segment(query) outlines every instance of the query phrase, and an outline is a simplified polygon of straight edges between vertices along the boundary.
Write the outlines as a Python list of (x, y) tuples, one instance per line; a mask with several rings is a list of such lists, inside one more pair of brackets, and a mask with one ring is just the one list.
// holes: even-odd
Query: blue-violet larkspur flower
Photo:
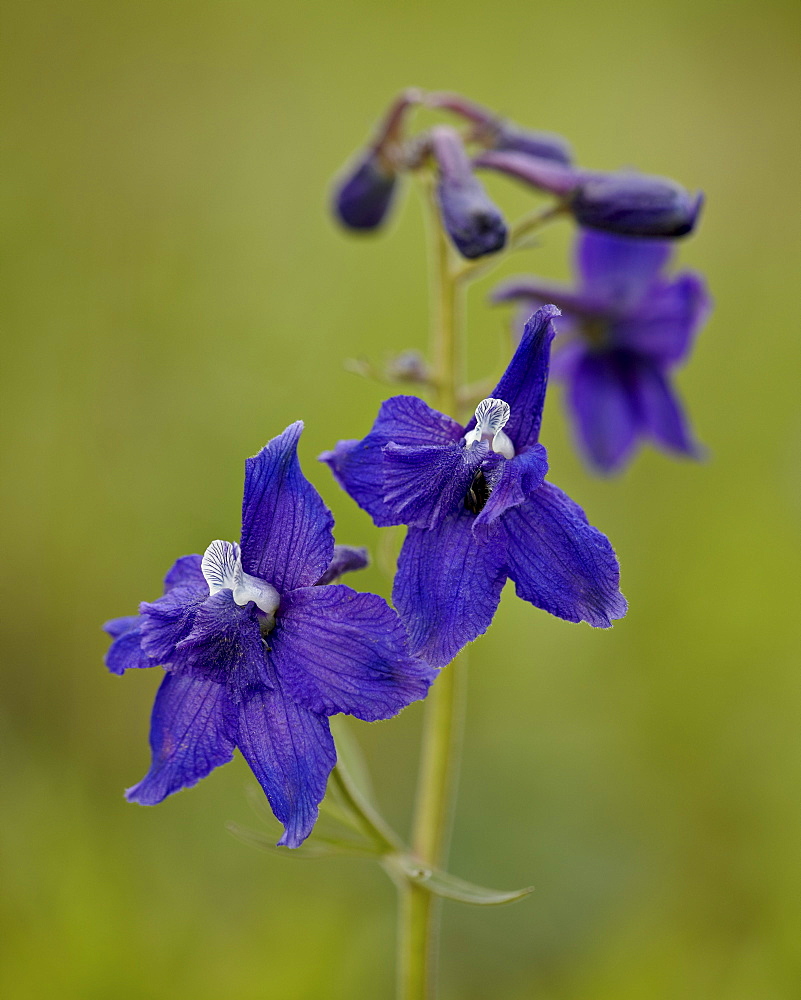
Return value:
[(601, 532), (589, 525), (581, 508), (544, 478), (548, 468), (545, 449), (538, 441), (556, 307), (546, 306), (531, 317), (517, 350), (491, 397), (482, 401), (466, 427), (413, 396), (396, 396), (384, 402), (370, 434), (362, 440), (340, 441), (334, 450), (321, 456), (344, 488), (379, 526), (402, 524), (410, 526), (400, 556), (392, 598), (409, 631), (412, 650), (437, 667), (448, 663), (464, 645), (489, 628), (507, 576), (515, 582), (518, 596), (563, 619), (605, 628), (626, 612), (626, 602), (618, 590), (619, 568), (611, 545)]
[(382, 598), (328, 582), (367, 563), (364, 550), (333, 546), (333, 516), (301, 471), (296, 450), (303, 424), (297, 421), (246, 462), (241, 544), (214, 540), (204, 554), (181, 557), (166, 576), (164, 597), (140, 607), (141, 615), (109, 621), (104, 628), (115, 639), (105, 659), (110, 671), (120, 674), (129, 668), (163, 665), (167, 670), (155, 700), (151, 724), (152, 766), (143, 780), (126, 792), (127, 799), (149, 806), (194, 783), (231, 758), (237, 746), (264, 790), (276, 816), (286, 829), (279, 843), (295, 848), (311, 833), (336, 755), (327, 716), (342, 712), (370, 721), (388, 718), (426, 694), (435, 670), (410, 654), (403, 623)]
[(579, 285), (575, 290), (533, 278), (510, 279), (492, 294), (495, 301), (521, 301), (527, 313), (542, 302), (555, 302), (563, 312), (554, 369), (567, 384), (567, 402), (579, 445), (594, 468), (609, 473), (621, 467), (631, 456), (639, 439), (648, 437), (666, 449), (693, 456), (698, 451), (668, 376), (671, 370), (688, 356), (696, 333), (711, 307), (702, 277), (688, 271), (669, 279), (663, 275), (673, 250), (667, 241), (631, 239), (586, 230), (578, 236), (576, 257)]

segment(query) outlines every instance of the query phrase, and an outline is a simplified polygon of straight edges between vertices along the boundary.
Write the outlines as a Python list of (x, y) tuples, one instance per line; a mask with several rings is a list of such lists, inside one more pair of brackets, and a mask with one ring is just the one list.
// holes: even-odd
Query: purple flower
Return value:
[(433, 154), (437, 162), (439, 172), (436, 193), (444, 228), (462, 256), (472, 259), (500, 251), (506, 242), (507, 230), (503, 217), (473, 173), (471, 164), (457, 131), (447, 126), (438, 126), (431, 130), (431, 142)]
[(370, 231), (380, 226), (389, 211), (395, 192), (398, 171), (403, 155), (403, 127), (408, 110), (422, 100), (419, 91), (410, 89), (401, 94), (390, 107), (370, 144), (344, 172), (334, 191), (333, 204), (334, 213), (345, 227), (360, 231)]
[(710, 304), (703, 278), (688, 271), (670, 279), (663, 274), (673, 251), (666, 241), (631, 239), (586, 231), (577, 240), (576, 266), (580, 277), (578, 289), (563, 288), (537, 279), (512, 279), (495, 290), (494, 301), (521, 301), (527, 311), (544, 301), (557, 303), (565, 315), (559, 329), (564, 346), (557, 356), (558, 371), (567, 383), (567, 401), (580, 447), (594, 467), (606, 474), (618, 469), (630, 458), (639, 439), (650, 438), (666, 449), (693, 456), (697, 451), (669, 377), (670, 371), (689, 354), (697, 330), (708, 314)]
[(497, 170), (560, 198), (579, 224), (585, 227), (626, 236), (672, 238), (688, 235), (695, 227), (704, 199), (700, 193), (692, 194), (672, 180), (630, 171), (607, 173), (577, 169), (519, 151), (498, 151), (485, 152), (474, 161), (474, 166)]
[(151, 724), (152, 766), (142, 781), (126, 792), (127, 799), (149, 806), (194, 783), (231, 758), (237, 746), (256, 776), (285, 831), (279, 843), (295, 848), (311, 833), (336, 755), (327, 716), (342, 712), (370, 721), (391, 717), (412, 701), (425, 697), (435, 671), (408, 652), (405, 630), (396, 613), (378, 596), (327, 583), (341, 573), (365, 565), (365, 551), (333, 546), (333, 519), (319, 495), (302, 474), (295, 450), (303, 425), (298, 421), (246, 462), (241, 544), (214, 540), (204, 554), (181, 557), (166, 576), (164, 597), (140, 606), (141, 616), (113, 620), (104, 627), (114, 639), (105, 661), (112, 672), (160, 664), (167, 670), (155, 700)]
[(409, 630), (412, 650), (436, 666), (447, 664), (464, 645), (489, 628), (507, 576), (515, 582), (518, 596), (563, 619), (605, 628), (626, 612), (626, 602), (618, 590), (619, 572), (614, 552), (605, 536), (589, 525), (581, 508), (544, 478), (548, 468), (545, 449), (538, 441), (556, 307), (546, 305), (530, 319), (515, 355), (491, 397), (482, 401), (466, 427), (412, 396), (397, 396), (384, 402), (371, 432), (361, 441), (340, 441), (334, 450), (322, 455), (343, 487), (378, 525), (408, 524), (392, 597)]

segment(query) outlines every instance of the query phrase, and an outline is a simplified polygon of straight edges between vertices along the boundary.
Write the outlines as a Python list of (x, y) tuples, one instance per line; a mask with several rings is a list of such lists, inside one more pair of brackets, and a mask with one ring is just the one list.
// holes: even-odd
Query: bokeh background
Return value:
[[(354, 860), (298, 861), (248, 849), (224, 829), (229, 819), (256, 826), (243, 792), (252, 779), (241, 759), (154, 810), (125, 804), (121, 792), (146, 770), (148, 717), (157, 675), (107, 676), (100, 623), (153, 597), (174, 557), (237, 534), (243, 460), (294, 418), (307, 420), (301, 460), (337, 516), (340, 541), (378, 546), (378, 533), (313, 459), (338, 438), (363, 435), (386, 389), (344, 371), (342, 359), (426, 346), (426, 271), (420, 202), (409, 196), (381, 238), (356, 240), (338, 231), (326, 212), (330, 181), (396, 91), (407, 84), (460, 90), (526, 124), (567, 134), (586, 166), (635, 165), (707, 191), (701, 232), (679, 246), (679, 263), (706, 273), (717, 307), (679, 384), (710, 457), (696, 465), (646, 450), (621, 478), (593, 480), (574, 455), (555, 388), (543, 426), (555, 480), (582, 504), (618, 547), (631, 614), (608, 633), (562, 623), (506, 595), (490, 633), (471, 650), (471, 691), (452, 871), (489, 886), (537, 885), (532, 898), (503, 910), (445, 906), (442, 973), (443, 1000), (782, 1000), (797, 995), (799, 859), (798, 555), (799, 17), (794, 3), (699, 0), (372, 2), (23, 2), (10, 0), (4, 13), (2, 483), (2, 864), (0, 993), (9, 999), (376, 1000), (392, 995), (394, 890), (380, 870)], [(421, 713), (417, 705), (392, 722), (350, 727), (366, 751), (384, 809), (402, 829), (408, 821)], [(486, 280), (471, 291), (471, 373), (500, 372), (506, 314), (486, 306)], [(507, 270), (567, 277), (571, 229), (561, 223)], [(525, 190), (497, 178), (491, 191), (512, 216), (532, 203)], [(374, 567), (356, 585), (388, 594), (390, 580)]]

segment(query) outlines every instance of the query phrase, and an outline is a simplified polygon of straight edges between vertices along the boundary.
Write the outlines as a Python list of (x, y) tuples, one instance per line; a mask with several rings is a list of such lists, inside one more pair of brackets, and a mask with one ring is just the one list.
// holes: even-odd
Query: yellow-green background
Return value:
[[(679, 246), (679, 262), (707, 274), (717, 307), (679, 384), (709, 460), (686, 464), (646, 450), (620, 479), (595, 481), (575, 459), (555, 391), (543, 425), (555, 479), (609, 534), (620, 554), (630, 615), (606, 634), (552, 619), (507, 593), (490, 633), (471, 652), (471, 699), (451, 869), (486, 885), (537, 885), (528, 901), (500, 911), (446, 906), (442, 982), (444, 1000), (784, 1000), (797, 994), (799, 856), (798, 651), (793, 590), (798, 583), (799, 24), (795, 4), (779, 2), (512, 0), (441, 2), (72, 2), (8, 2), (4, 30), (2, 353), (2, 799), (1, 994), (9, 999), (382, 1000), (393, 988), (393, 888), (380, 871), (358, 861), (297, 862), (247, 849), (224, 830), (227, 820), (252, 821), (243, 792), (251, 777), (240, 759), (154, 810), (125, 804), (121, 792), (147, 768), (147, 724), (157, 673), (112, 677), (103, 671), (101, 622), (155, 596), (173, 558), (237, 534), (243, 459), (297, 417), (307, 421), (300, 457), (337, 517), (340, 541), (376, 546), (378, 533), (313, 459), (323, 447), (366, 432), (384, 389), (343, 371), (342, 359), (426, 344), (426, 276), (419, 202), (407, 196), (386, 233), (373, 241), (345, 237), (326, 215), (330, 181), (396, 90), (405, 85), (459, 89), (525, 123), (569, 135), (582, 163), (607, 169), (626, 164), (676, 177), (709, 197), (699, 233)], [(420, 715), (418, 705), (393, 722), (352, 726), (367, 751), (385, 810), (401, 826), (408, 817)], [(471, 293), (472, 374), (499, 370), (504, 314), (485, 307), (486, 281)], [(560, 225), (514, 267), (566, 278), (570, 228)], [(512, 214), (531, 202), (524, 190), (497, 180), (491, 190)], [(389, 581), (373, 568), (357, 584), (388, 594)]]

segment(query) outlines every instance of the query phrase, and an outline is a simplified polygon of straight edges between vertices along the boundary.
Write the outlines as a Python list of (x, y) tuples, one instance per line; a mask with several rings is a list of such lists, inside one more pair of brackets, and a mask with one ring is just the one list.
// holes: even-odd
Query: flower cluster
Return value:
[[(671, 180), (627, 170), (605, 172), (575, 167), (569, 143), (560, 136), (526, 129), (461, 96), (447, 93), (425, 93), (415, 89), (406, 91), (391, 107), (366, 150), (346, 169), (334, 192), (334, 214), (350, 229), (366, 231), (377, 229), (386, 219), (400, 176), (431, 163), (436, 173), (436, 196), (443, 226), (459, 253), (468, 260), (500, 251), (506, 243), (507, 227), (499, 210), (490, 199), (474, 171), (491, 170), (510, 176), (541, 192), (557, 197), (559, 207), (583, 227), (632, 237), (673, 238), (689, 234), (696, 225), (704, 199)], [(438, 125), (419, 135), (407, 135), (409, 114), (416, 105), (451, 112), (470, 125), (465, 132), (448, 125)]]
[[(510, 280), (494, 291), (495, 302), (521, 302), (526, 318), (513, 356), (493, 391), (479, 401), (470, 420), (437, 411), (415, 395), (398, 395), (383, 401), (372, 429), (362, 439), (340, 441), (321, 457), (345, 491), (380, 526), (407, 526), (393, 587), (394, 610), (380, 597), (335, 583), (342, 574), (366, 566), (366, 550), (334, 545), (332, 515), (300, 469), (296, 450), (303, 424), (295, 422), (246, 463), (240, 543), (213, 540), (203, 554), (180, 557), (165, 578), (163, 596), (104, 626), (113, 639), (105, 661), (113, 673), (155, 665), (165, 669), (151, 721), (152, 767), (126, 797), (149, 806), (193, 784), (241, 750), (285, 830), (279, 843), (297, 848), (310, 833), (337, 757), (327, 719), (340, 712), (368, 721), (387, 719), (427, 693), (438, 672), (489, 627), (508, 578), (521, 599), (566, 621), (606, 628), (626, 613), (615, 551), (577, 503), (546, 479), (549, 457), (539, 438), (553, 341), (558, 333), (557, 371), (567, 383), (570, 412), (583, 453), (598, 471), (620, 469), (643, 436), (685, 455), (697, 451), (668, 375), (686, 356), (709, 306), (704, 282), (693, 272), (665, 277), (674, 239), (694, 230), (703, 200), (672, 181), (627, 171), (608, 173), (578, 168), (568, 143), (559, 136), (525, 129), (456, 94), (407, 90), (392, 104), (370, 140), (336, 185), (333, 208), (341, 223), (353, 231), (372, 232), (388, 218), (403, 174), (422, 175), (441, 232), (437, 285), (453, 298), (441, 313), (453, 322), (458, 283), (477, 269), (462, 262), (514, 250), (532, 223), (510, 227), (479, 181), (478, 170), (500, 171), (555, 199), (551, 210), (534, 220), (566, 215), (578, 223), (575, 288), (531, 277)], [(443, 409), (464, 400), (451, 354), (434, 365), (409, 350), (387, 368), (386, 378), (442, 390)], [(441, 123), (412, 136), (409, 117), (419, 105), (458, 116), (463, 128)], [(453, 325), (442, 342), (457, 343)]]

